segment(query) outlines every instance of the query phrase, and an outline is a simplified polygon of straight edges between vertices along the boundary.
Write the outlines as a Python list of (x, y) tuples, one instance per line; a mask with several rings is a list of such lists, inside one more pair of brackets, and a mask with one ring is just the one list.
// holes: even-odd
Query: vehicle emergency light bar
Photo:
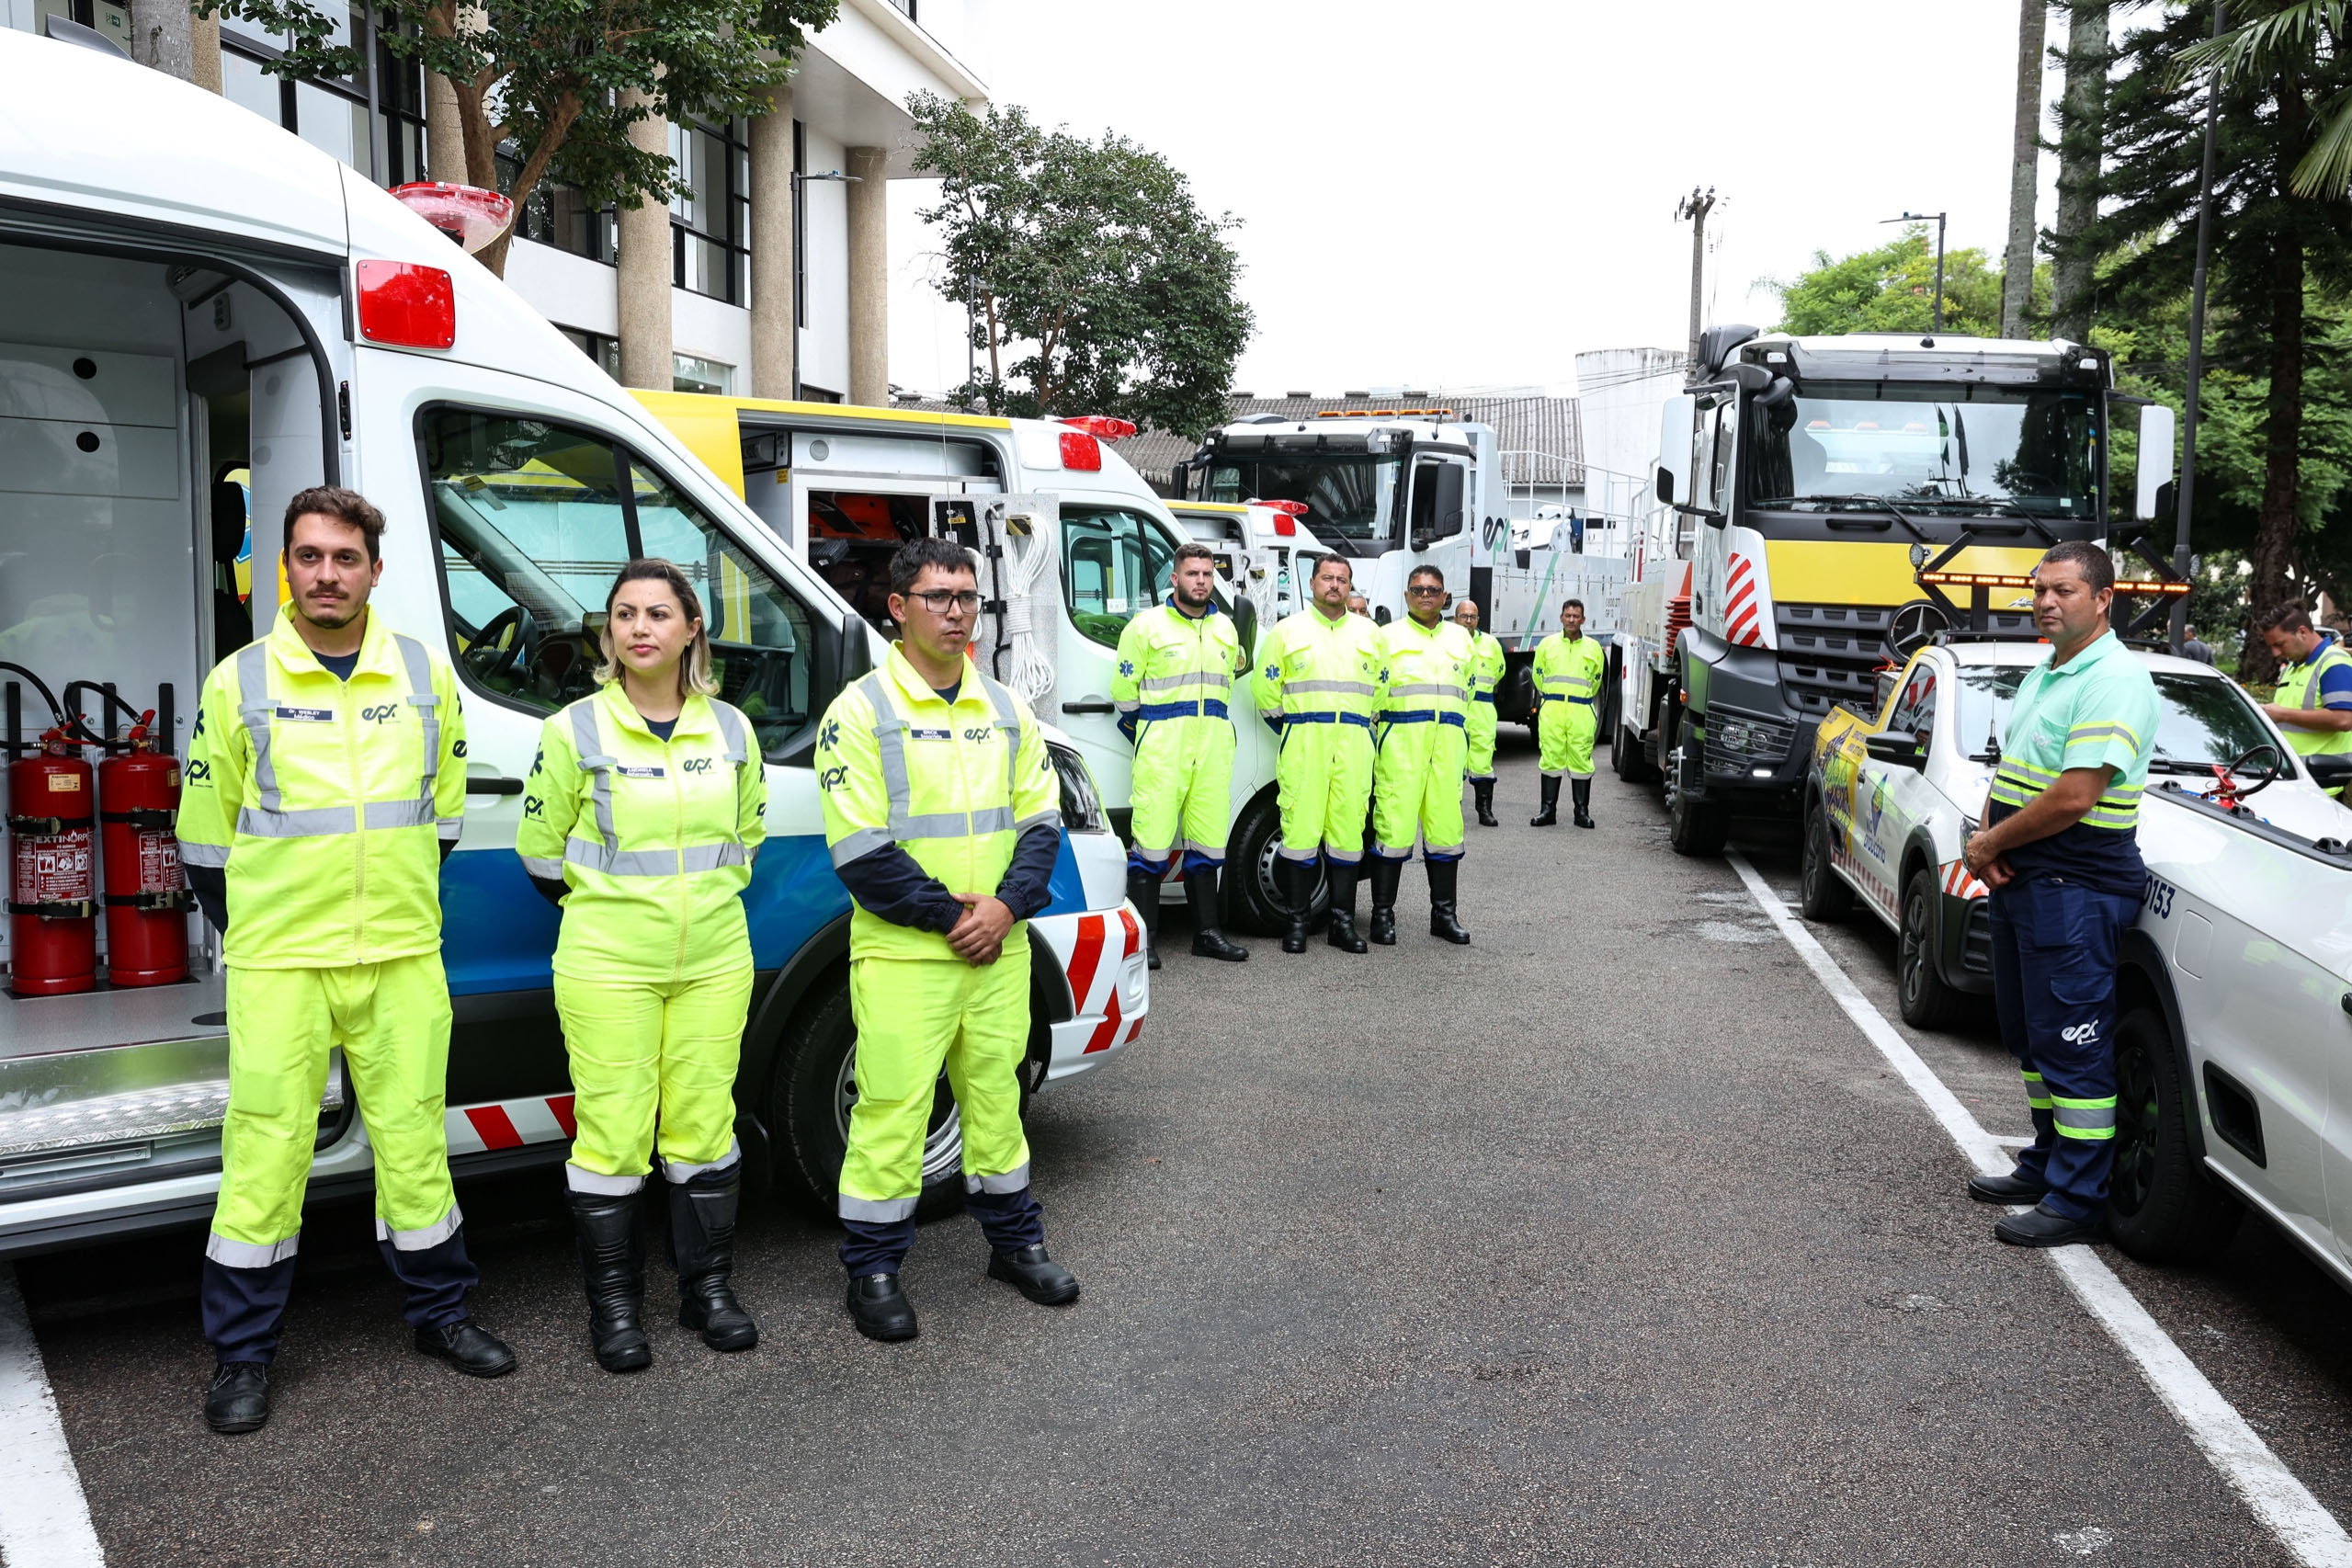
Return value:
[(1113, 416), (1096, 415), (1063, 416), (1059, 423), (1105, 440), (1116, 440), (1131, 437), (1137, 434), (1138, 427), (1133, 422)]
[(1278, 513), (1274, 525), (1277, 535), (1280, 537), (1295, 537), (1298, 517), (1310, 510), (1306, 503), (1290, 499), (1269, 499), (1251, 498), (1247, 504), (1256, 506), (1264, 506)]
[(496, 191), (450, 182), (410, 182), (392, 188), (390, 194), (472, 255), (483, 250), (508, 230), (515, 215), (513, 199)]
[[(1921, 571), (1915, 579), (1923, 585), (1937, 585), (1994, 588), (2032, 588), (2035, 585), (2031, 575), (1992, 574), (1973, 574), (1941, 571)], [(2119, 580), (2112, 586), (2118, 596), (2134, 595), (2187, 596), (2193, 585), (2187, 581)]]
[(1358, 417), (1419, 417), (1448, 418), (1454, 417), (1454, 411), (1449, 408), (1403, 408), (1399, 409), (1353, 409), (1320, 411), (1314, 416), (1320, 419)]

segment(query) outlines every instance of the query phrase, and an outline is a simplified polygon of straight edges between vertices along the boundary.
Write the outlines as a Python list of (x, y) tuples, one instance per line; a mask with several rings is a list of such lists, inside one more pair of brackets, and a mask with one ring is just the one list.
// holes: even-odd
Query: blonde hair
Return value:
[(593, 675), (599, 683), (609, 683), (619, 677), (620, 666), (611, 631), (611, 609), (623, 585), (634, 581), (659, 581), (668, 587), (695, 628), (689, 644), (678, 663), (678, 687), (681, 698), (696, 694), (714, 696), (720, 686), (713, 673), (707, 623), (698, 597), (682, 569), (665, 558), (640, 558), (628, 562), (617, 576), (608, 596), (599, 639), (602, 657)]

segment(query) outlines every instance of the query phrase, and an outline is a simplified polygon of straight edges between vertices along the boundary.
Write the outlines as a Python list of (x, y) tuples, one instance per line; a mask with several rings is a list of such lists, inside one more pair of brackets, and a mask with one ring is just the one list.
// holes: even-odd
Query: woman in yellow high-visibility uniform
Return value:
[(566, 1174), (598, 1363), (615, 1373), (648, 1366), (652, 1352), (642, 1325), (642, 1258), (633, 1218), (658, 1142), (681, 1299), (679, 1320), (719, 1351), (746, 1350), (757, 1342), (756, 1324), (734, 1299), (730, 1281), (741, 1177), (733, 1093), (753, 981), (753, 958), (741, 896), (764, 835), (765, 779), (755, 735), (744, 714), (716, 699), (702, 608), (685, 574), (667, 560), (636, 560), (623, 568), (608, 598), (599, 690), (548, 718), (528, 787), (517, 847), (536, 884), (563, 909), (552, 980), (574, 1087), (575, 1135)]

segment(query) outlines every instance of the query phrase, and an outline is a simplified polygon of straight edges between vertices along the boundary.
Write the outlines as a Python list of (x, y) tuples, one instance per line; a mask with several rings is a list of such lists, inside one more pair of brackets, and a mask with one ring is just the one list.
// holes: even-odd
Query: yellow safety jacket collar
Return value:
[(1409, 617), (1383, 628), (1381, 641), (1385, 666), (1380, 676), (1384, 702), (1379, 716), (1381, 726), (1435, 722), (1464, 727), (1472, 687), (1469, 666), (1473, 653), (1467, 631), (1443, 619), (1427, 628)]

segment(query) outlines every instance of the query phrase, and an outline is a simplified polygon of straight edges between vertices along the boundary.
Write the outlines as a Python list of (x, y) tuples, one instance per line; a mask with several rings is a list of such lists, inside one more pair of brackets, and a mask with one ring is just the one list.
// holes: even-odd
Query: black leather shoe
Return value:
[(1472, 779), (1473, 797), (1478, 824), (1486, 827), (1499, 826), (1499, 822), (1493, 811), (1495, 781), (1492, 778)]
[(1969, 1196), (1979, 1202), (2001, 1205), (2020, 1205), (2038, 1204), (2048, 1190), (2046, 1184), (2014, 1173), (2003, 1176), (1978, 1175), (1971, 1177), (1967, 1185)]
[(917, 1336), (918, 1327), (915, 1312), (903, 1292), (897, 1273), (862, 1276), (848, 1282), (847, 1305), (859, 1333), (871, 1339), (887, 1342), (910, 1340)]
[(205, 1398), (203, 1415), (212, 1431), (226, 1435), (247, 1434), (263, 1426), (268, 1418), (267, 1369), (265, 1364), (247, 1361), (218, 1363)]
[(1249, 950), (1226, 937), (1221, 927), (1218, 870), (1212, 867), (1188, 871), (1183, 878), (1196, 928), (1190, 949), (1194, 956), (1232, 962), (1246, 961)]
[(1993, 1227), (1995, 1238), (2006, 1244), (2028, 1247), (2046, 1248), (2096, 1242), (2104, 1238), (2106, 1229), (2102, 1223), (2074, 1221), (2039, 1205), (2024, 1214), (2005, 1217)]
[(1538, 815), (1530, 820), (1530, 826), (1546, 826), (1558, 825), (1558, 801), (1561, 781), (1559, 776), (1548, 776), (1540, 778), (1540, 807)]
[(1127, 897), (1137, 906), (1144, 930), (1148, 969), (1157, 971), (1162, 966), (1156, 945), (1161, 906), (1162, 881), (1159, 876), (1131, 866), (1127, 878)]
[(512, 1349), (469, 1317), (443, 1325), (417, 1327), (414, 1343), (417, 1352), (444, 1359), (469, 1376), (488, 1379), (505, 1376), (517, 1369), (517, 1358)]
[(1069, 1270), (1051, 1261), (1042, 1244), (1036, 1244), (1012, 1252), (993, 1251), (986, 1271), (990, 1278), (1011, 1283), (1032, 1302), (1047, 1305), (1065, 1304), (1079, 1298), (1080, 1286)]
[(1596, 824), (1590, 813), (1590, 799), (1592, 781), (1588, 778), (1572, 779), (1573, 824), (1578, 828), (1592, 829)]
[(1392, 947), (1397, 939), (1394, 906), (1404, 862), (1375, 858), (1371, 862), (1372, 909), (1368, 936), (1370, 943)]

